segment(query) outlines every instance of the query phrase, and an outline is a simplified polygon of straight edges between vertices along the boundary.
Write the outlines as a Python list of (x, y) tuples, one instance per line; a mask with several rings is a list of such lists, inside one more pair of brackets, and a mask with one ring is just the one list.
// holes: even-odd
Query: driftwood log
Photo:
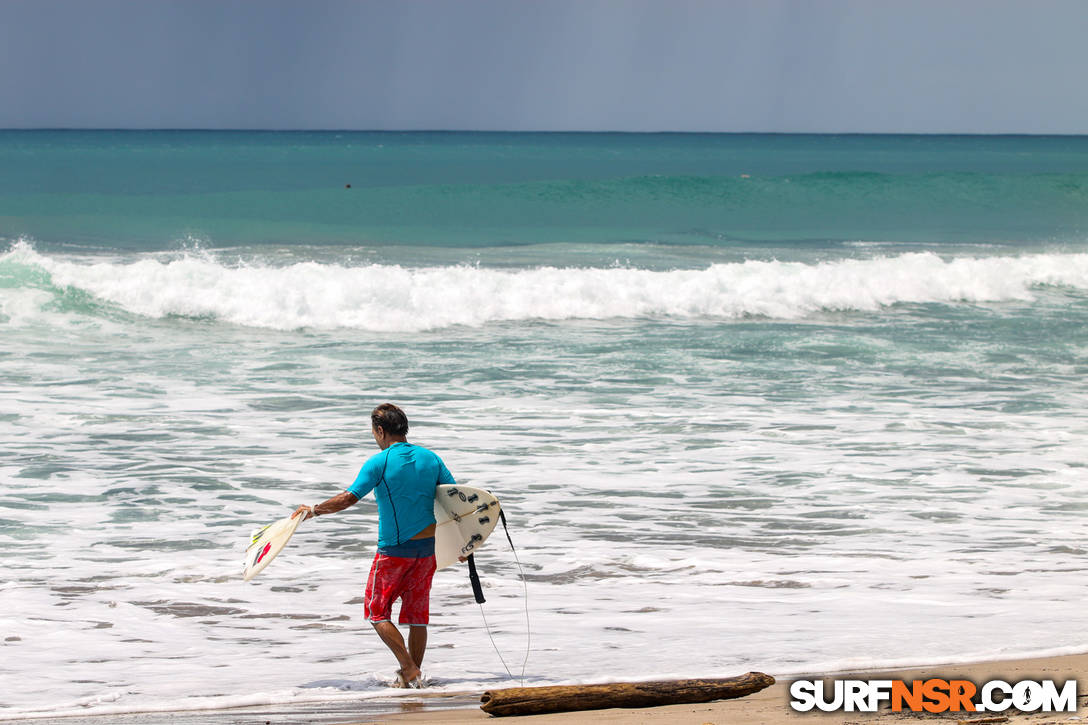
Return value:
[(740, 676), (718, 679), (697, 679), (571, 686), (527, 687), (485, 691), (481, 699), (481, 710), (495, 716), (521, 715), (614, 708), (636, 708), (678, 704), (697, 703), (742, 697), (759, 691), (773, 684), (775, 678), (762, 673), (750, 672)]

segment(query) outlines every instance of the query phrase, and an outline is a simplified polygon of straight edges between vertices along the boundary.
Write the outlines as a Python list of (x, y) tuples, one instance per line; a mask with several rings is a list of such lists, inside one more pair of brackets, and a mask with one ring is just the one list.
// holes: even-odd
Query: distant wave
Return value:
[[(1046, 173), (1024, 174), (967, 172), (934, 172), (919, 174), (898, 174), (864, 171), (818, 171), (782, 176), (747, 176), (662, 175), (636, 176), (602, 180), (561, 180), (529, 182), (491, 187), (498, 193), (557, 201), (627, 202), (646, 203), (659, 200), (684, 206), (735, 207), (748, 210), (753, 204), (773, 206), (781, 213), (790, 213), (782, 202), (787, 199), (790, 204), (837, 205), (858, 201), (909, 208), (919, 205), (944, 207), (977, 206), (996, 212), (1005, 202), (1018, 202), (1018, 206), (1044, 204), (1049, 208), (1072, 209), (1088, 200), (1088, 174)], [(458, 187), (443, 188), (446, 194), (457, 191)], [(479, 187), (470, 187), (475, 195), (480, 193)]]
[(555, 268), (492, 269), (465, 265), (412, 268), (393, 265), (344, 266), (309, 262), (277, 267), (265, 264), (226, 264), (210, 255), (194, 253), (169, 261), (148, 257), (131, 263), (75, 261), (40, 254), (23, 241), (0, 257), (0, 288), (36, 288), (54, 297), (76, 293), (93, 309), (107, 302), (133, 314), (154, 318), (173, 316), (211, 319), (265, 329), (346, 328), (379, 331), (414, 331), (506, 321), (631, 318), (647, 317), (799, 319), (823, 311), (871, 311), (900, 303), (995, 302), (1032, 299), (1036, 286), (1061, 286), (1088, 291), (1088, 254), (1045, 254), (945, 259), (931, 253), (913, 253), (874, 259), (846, 259), (815, 264), (769, 261), (717, 264), (705, 268), (658, 271), (629, 268)]

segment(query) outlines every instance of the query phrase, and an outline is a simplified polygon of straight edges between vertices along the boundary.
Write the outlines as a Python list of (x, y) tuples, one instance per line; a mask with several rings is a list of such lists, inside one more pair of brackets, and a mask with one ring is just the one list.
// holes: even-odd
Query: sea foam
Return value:
[(277, 265), (264, 262), (226, 262), (209, 253), (194, 252), (169, 260), (149, 256), (127, 261), (72, 260), (39, 253), (25, 242), (17, 242), (0, 260), (7, 277), (21, 277), (27, 286), (79, 291), (134, 314), (154, 318), (173, 316), (211, 319), (251, 327), (283, 330), (344, 328), (377, 331), (415, 331), (507, 321), (661, 317), (735, 319), (742, 318), (800, 319), (824, 311), (872, 311), (902, 303), (933, 303), (1026, 301), (1033, 299), (1033, 288), (1052, 285), (1088, 290), (1088, 254), (1045, 254), (946, 259), (929, 252), (865, 259), (848, 258), (818, 263), (759, 261), (714, 264), (698, 269), (651, 270), (626, 267), (542, 267), (510, 269), (463, 265), (417, 267), (383, 264), (356, 266), (310, 262)]
[[(415, 421), (413, 438), (441, 452), (459, 480), (494, 490), (503, 503), (518, 554), (497, 534), (477, 558), (487, 596), (485, 625), (461, 568), (439, 571), (432, 591), (431, 692), (455, 693), (511, 685), (499, 653), (517, 676), (529, 648), (525, 685), (731, 675), (752, 669), (779, 674), (1000, 658), (1066, 648), (1084, 652), (1083, 601), (1086, 422), (1083, 255), (943, 257), (921, 254), (803, 264), (752, 262), (682, 270), (352, 266), (348, 264), (231, 263), (222, 253), (74, 257), (20, 245), (0, 257), (0, 302), (7, 311), (0, 367), (0, 532), (5, 569), (1, 677), (16, 683), (0, 700), (0, 719), (268, 704), (302, 710), (307, 702), (384, 699), (395, 664), (363, 620), (359, 601), (377, 524), (372, 501), (304, 529), (269, 570), (248, 584), (237, 575), (251, 529), (338, 491), (369, 454), (366, 409), (379, 400), (404, 401)], [(285, 326), (287, 310), (270, 291), (323, 305), (325, 325), (343, 325), (348, 313), (433, 327), (448, 318), (488, 321), (504, 303), (522, 316), (660, 315), (725, 321), (693, 326), (627, 318), (621, 323), (452, 327), (391, 345), (386, 334), (266, 334), (224, 324), (161, 324), (147, 315), (201, 314), (224, 320), (233, 309)], [(816, 315), (842, 308), (826, 325), (732, 324), (737, 314)], [(898, 304), (875, 324), (851, 324), (856, 311)], [(662, 651), (662, 630), (679, 644)]]

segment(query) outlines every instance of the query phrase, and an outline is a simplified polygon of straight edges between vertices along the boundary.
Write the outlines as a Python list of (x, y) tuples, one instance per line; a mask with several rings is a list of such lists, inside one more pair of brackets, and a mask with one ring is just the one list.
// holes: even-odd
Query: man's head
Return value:
[(378, 406), (371, 412), (372, 430), (374, 437), (380, 448), (384, 449), (393, 442), (405, 440), (409, 428), (407, 417), (400, 408), (390, 403), (386, 403)]

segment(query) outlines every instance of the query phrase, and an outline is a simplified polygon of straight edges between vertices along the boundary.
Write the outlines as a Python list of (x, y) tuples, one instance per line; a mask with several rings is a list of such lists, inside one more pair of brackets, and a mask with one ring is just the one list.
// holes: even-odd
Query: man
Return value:
[[(389, 403), (377, 406), (371, 415), (373, 437), (381, 451), (366, 461), (354, 482), (346, 491), (314, 506), (299, 506), (293, 515), (314, 516), (330, 514), (350, 507), (369, 492), (374, 491), (379, 513), (378, 545), (367, 582), (364, 599), (365, 616), (400, 663), (397, 684), (402, 687), (420, 687), (421, 666), (426, 648), (430, 586), (436, 567), (434, 553), (435, 520), (433, 513), (435, 486), (442, 484), (454, 484), (455, 480), (439, 457), (428, 449), (407, 442), (408, 422), (404, 411)], [(398, 623), (409, 626), (408, 645), (391, 619), (391, 607), (397, 598), (402, 600)]]

